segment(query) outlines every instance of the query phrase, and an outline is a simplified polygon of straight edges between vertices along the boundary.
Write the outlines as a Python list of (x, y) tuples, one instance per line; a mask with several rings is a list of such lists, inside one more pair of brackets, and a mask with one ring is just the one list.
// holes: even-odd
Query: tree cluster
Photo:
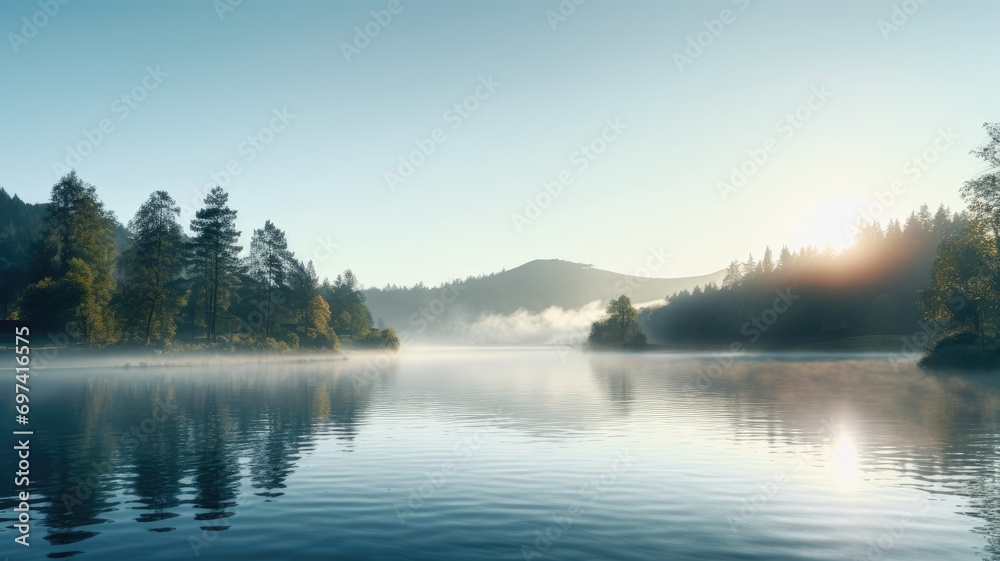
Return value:
[(628, 296), (623, 295), (609, 303), (604, 317), (592, 324), (588, 340), (588, 344), (593, 347), (625, 347), (642, 346), (646, 344), (646, 336), (638, 321), (638, 312), (631, 302)]
[(959, 193), (968, 205), (970, 216), (960, 228), (942, 242), (932, 268), (932, 285), (921, 293), (921, 304), (927, 319), (944, 338), (943, 343), (974, 342), (979, 349), (993, 353), (1000, 353), (1000, 123), (986, 123), (984, 127), (989, 137), (988, 143), (972, 153), (987, 165), (986, 170), (964, 184)]
[[(965, 212), (953, 213), (941, 206), (933, 215), (925, 204), (903, 222), (892, 220), (884, 228), (877, 222), (860, 221), (855, 228), (855, 241), (844, 251), (822, 250), (809, 246), (795, 252), (784, 246), (777, 255), (768, 247), (761, 260), (750, 257), (742, 262), (734, 261), (727, 267), (722, 286), (711, 284), (671, 295), (662, 306), (643, 308), (638, 319), (653, 343), (726, 344), (736, 341), (781, 340), (788, 342), (829, 339), (855, 335), (911, 335), (916, 331), (923, 312), (917, 300), (918, 293), (931, 285), (931, 269), (939, 243), (965, 228), (971, 218)], [(773, 307), (777, 293), (795, 296), (794, 303), (772, 321), (757, 326), (752, 320)]]
[[(885, 228), (862, 220), (855, 229), (855, 244), (841, 252), (808, 247), (796, 252), (783, 247), (776, 258), (769, 247), (762, 258), (730, 263), (721, 287), (713, 284), (669, 296), (663, 305), (640, 310), (638, 321), (653, 343), (703, 343), (716, 344), (765, 338), (773, 340), (811, 340), (866, 334), (896, 334), (912, 338), (937, 339), (936, 348), (974, 344), (979, 349), (1000, 357), (1000, 123), (985, 123), (988, 141), (972, 153), (988, 165), (984, 172), (965, 183), (960, 192), (969, 210), (953, 213), (941, 206), (932, 214), (925, 204), (902, 223), (892, 220)], [(764, 326), (752, 321), (771, 306), (776, 292), (796, 295), (796, 302)]]
[(161, 348), (175, 345), (262, 348), (281, 350), (302, 348), (339, 349), (341, 342), (362, 347), (398, 348), (399, 341), (392, 329), (374, 329), (357, 278), (348, 270), (332, 284), (318, 279), (312, 262), (304, 263), (289, 250), (285, 233), (269, 221), (253, 232), (246, 255), (238, 244), (241, 234), (236, 225), (237, 211), (228, 207), (228, 196), (219, 186), (211, 190), (189, 226), (194, 236), (188, 237), (179, 221), (180, 209), (166, 191), (153, 192), (128, 223), (124, 244), (116, 239), (117, 221), (98, 198), (96, 190), (72, 172), (61, 179), (55, 186), (25, 267), (7, 266), (4, 273), (19, 282), (4, 286), (10, 302), (3, 311), (6, 317), (30, 320), (44, 329), (64, 332), (71, 338), (92, 345), (130, 345)]

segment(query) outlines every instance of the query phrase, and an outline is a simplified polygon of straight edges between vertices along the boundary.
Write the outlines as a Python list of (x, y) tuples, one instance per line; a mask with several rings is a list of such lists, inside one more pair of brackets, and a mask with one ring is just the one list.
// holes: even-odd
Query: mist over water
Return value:
[[(534, 312), (522, 308), (510, 313), (482, 313), (475, 317), (460, 314), (444, 319), (442, 328), (431, 331), (416, 333), (412, 341), (437, 344), (517, 345), (580, 344), (586, 341), (593, 323), (605, 315), (607, 302), (596, 300), (576, 308), (553, 306)], [(666, 300), (656, 300), (635, 305), (639, 308), (662, 305)]]
[[(398, 353), (352, 353), (347, 361), (305, 361), (308, 357), (132, 369), (92, 365), (40, 372), (32, 389), (39, 412), (32, 450), (35, 498), (33, 545), (28, 555), (10, 550), (12, 519), (5, 519), (0, 554), (32, 559), (70, 555), (161, 560), (190, 558), (268, 560), (288, 557), (287, 540), (295, 540), (295, 559), (712, 559), (998, 559), (995, 470), (1000, 434), (1000, 385), (986, 377), (931, 377), (910, 364), (894, 365), (881, 356), (759, 355), (721, 364), (712, 354), (646, 353), (639, 355), (587, 354), (550, 347), (410, 348)], [(15, 502), (7, 496), (0, 505), (9, 513)]]
[(511, 314), (484, 314), (473, 322), (459, 326), (456, 330), (467, 335), (469, 342), (480, 344), (509, 344), (520, 345), (566, 343), (580, 343), (585, 340), (592, 324), (604, 314), (604, 304), (600, 301), (594, 301), (580, 308), (569, 309), (553, 306), (536, 313), (521, 309)]

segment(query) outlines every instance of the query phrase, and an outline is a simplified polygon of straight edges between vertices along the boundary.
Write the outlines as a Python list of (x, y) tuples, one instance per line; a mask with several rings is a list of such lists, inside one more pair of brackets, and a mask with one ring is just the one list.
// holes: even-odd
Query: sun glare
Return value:
[(858, 456), (855, 444), (851, 436), (847, 434), (841, 434), (834, 442), (832, 452), (832, 468), (834, 472), (834, 477), (838, 484), (842, 489), (849, 490), (855, 488), (858, 474)]
[(791, 243), (788, 248), (795, 250), (807, 245), (811, 245), (822, 251), (828, 247), (839, 252), (850, 246), (854, 241), (851, 228), (856, 222), (858, 213), (846, 200), (829, 199), (815, 207), (813, 211), (804, 213), (800, 218), (793, 234), (788, 238)]

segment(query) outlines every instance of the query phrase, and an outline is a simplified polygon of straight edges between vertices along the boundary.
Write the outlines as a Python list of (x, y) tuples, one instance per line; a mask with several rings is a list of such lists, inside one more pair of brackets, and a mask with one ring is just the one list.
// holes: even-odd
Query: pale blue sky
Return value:
[[(302, 259), (327, 256), (318, 243), (326, 239), (340, 245), (316, 266), (322, 277), (352, 267), (366, 285), (430, 283), (513, 267), (535, 258), (561, 258), (632, 274), (645, 263), (651, 247), (672, 253), (656, 276), (707, 274), (768, 245), (845, 244), (842, 226), (898, 179), (905, 187), (884, 216), (904, 216), (923, 202), (960, 207), (957, 189), (982, 166), (967, 153), (984, 140), (981, 123), (1000, 118), (996, 2), (790, 1), (586, 1), (553, 30), (545, 11), (559, 9), (560, 1), (400, 1), (401, 11), (348, 64), (341, 47), (390, 2), (244, 1), (220, 19), (212, 0), (164, 2), (71, 2), (46, 18), (35, 0), (0, 3), (3, 85), (0, 185), (32, 202), (44, 201), (58, 174), (52, 169), (106, 117), (115, 128), (75, 167), (124, 223), (152, 190), (165, 189), (186, 206), (234, 159), (242, 168), (227, 187), (245, 237), (268, 218), (286, 231), (291, 247)], [(723, 202), (717, 184), (770, 137), (778, 146), (765, 164)], [(390, 190), (384, 175), (438, 127), (447, 137), (403, 183)], [(511, 218), (565, 169), (575, 178), (542, 214), (518, 231)], [(699, 56), (679, 70), (673, 56), (727, 8), (733, 15)], [(456, 130), (445, 112), (489, 77), (500, 84)], [(918, 180), (902, 166), (949, 128), (958, 136)], [(783, 116), (810, 101), (812, 87), (833, 93), (789, 139), (776, 128)], [(628, 126), (585, 171), (573, 153), (603, 133), (609, 118)], [(295, 118), (250, 162), (247, 141), (284, 108)], [(142, 85), (149, 66), (167, 74), (129, 111), (114, 99)], [(886, 39), (878, 25), (902, 5), (920, 7)], [(14, 37), (32, 17), (46, 24), (23, 42)]]

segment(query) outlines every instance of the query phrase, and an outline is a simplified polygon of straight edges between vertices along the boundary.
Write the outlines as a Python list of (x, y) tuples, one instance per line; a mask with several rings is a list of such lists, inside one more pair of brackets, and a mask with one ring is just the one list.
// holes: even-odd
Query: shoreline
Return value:
[[(698, 352), (737, 352), (741, 354), (752, 354), (774, 352), (791, 353), (864, 354), (884, 354), (907, 355), (926, 353), (928, 349), (920, 348), (914, 349), (908, 337), (899, 335), (873, 336), (869, 335), (822, 340), (812, 338), (801, 338), (766, 341), (750, 344), (738, 340), (726, 343), (682, 344), (667, 344), (657, 343), (638, 346), (588, 347), (594, 351), (650, 352), (659, 351)], [(738, 351), (734, 351), (733, 347), (738, 344)]]

